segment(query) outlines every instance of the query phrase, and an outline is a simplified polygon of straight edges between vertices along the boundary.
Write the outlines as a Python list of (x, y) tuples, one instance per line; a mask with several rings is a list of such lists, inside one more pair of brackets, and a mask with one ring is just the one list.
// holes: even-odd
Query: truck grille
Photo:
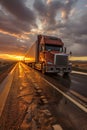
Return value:
[(54, 64), (60, 66), (67, 66), (68, 62), (68, 55), (55, 55)]

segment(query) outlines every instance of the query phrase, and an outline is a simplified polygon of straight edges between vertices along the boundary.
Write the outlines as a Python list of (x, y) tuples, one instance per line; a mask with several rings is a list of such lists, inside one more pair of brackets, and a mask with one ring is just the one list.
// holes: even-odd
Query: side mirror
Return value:
[(69, 54), (71, 57), (72, 53), (71, 50)]
[(65, 46), (64, 48), (64, 52), (65, 54), (67, 50)]

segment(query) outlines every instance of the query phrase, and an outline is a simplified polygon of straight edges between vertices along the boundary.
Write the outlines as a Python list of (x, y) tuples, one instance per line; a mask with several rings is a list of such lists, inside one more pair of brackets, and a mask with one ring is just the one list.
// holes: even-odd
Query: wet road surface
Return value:
[[(27, 129), (34, 130), (53, 130), (54, 127), (54, 130), (86, 130), (87, 128), (87, 122), (86, 124), (87, 116), (86, 102), (87, 97), (86, 93), (82, 88), (83, 86), (86, 92), (86, 81), (84, 76), (79, 76), (76, 74), (71, 74), (71, 76), (66, 78), (66, 77), (62, 78), (61, 76), (57, 75), (43, 75), (37, 71), (30, 68), (21, 63), (19, 63), (16, 68), (14, 72), (14, 76), (10, 91), (7, 97), (7, 100), (0, 119), (0, 126), (1, 130), (23, 130)], [(76, 85), (77, 78), (79, 82), (80, 81), (82, 82)], [(81, 105), (80, 106), (75, 104), (77, 103)], [(83, 81), (85, 82), (83, 84), (82, 81)], [(79, 81), (79, 77), (81, 78)]]
[(79, 74), (73, 74), (75, 73), (71, 74), (71, 80), (72, 78), (70, 88), (80, 94), (86, 97), (87, 99), (87, 75)]

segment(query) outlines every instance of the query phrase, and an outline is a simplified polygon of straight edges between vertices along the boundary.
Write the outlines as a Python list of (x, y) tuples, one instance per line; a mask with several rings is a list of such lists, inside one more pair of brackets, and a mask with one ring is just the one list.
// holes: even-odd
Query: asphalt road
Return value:
[(87, 75), (80, 74), (72, 73), (70, 77), (71, 77), (71, 83), (70, 88), (80, 94), (86, 97), (87, 99)]
[[(86, 130), (87, 128), (87, 84), (87, 76), (85, 75), (72, 73), (69, 77), (63, 77), (59, 75), (47, 74), (49, 75), (44, 75), (37, 71), (32, 69), (21, 63), (19, 63), (13, 72), (13, 81), (9, 87), (10, 89), (8, 92), (7, 97), (5, 101), (4, 100), (4, 95), (2, 101), (0, 101), (0, 106), (2, 102), (3, 101), (4, 101), (4, 105), (3, 111), (2, 111), (0, 119), (0, 129), (3, 130), (20, 130), (27, 129), (27, 128), (31, 130), (53, 130), (54, 127), (54, 130)], [(3, 87), (5, 86), (5, 90), (8, 86), (5, 85), (1, 87), (1, 85), (0, 84), (0, 89)], [(2, 95), (0, 92), (0, 96)]]

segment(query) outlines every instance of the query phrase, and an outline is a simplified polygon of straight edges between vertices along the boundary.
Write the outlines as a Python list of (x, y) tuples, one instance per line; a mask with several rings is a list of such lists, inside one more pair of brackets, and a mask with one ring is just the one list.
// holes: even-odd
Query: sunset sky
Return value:
[(16, 55), (18, 56), (23, 55), (34, 42), (35, 41), (38, 34), (42, 34), (56, 36), (62, 39), (66, 46), (68, 51), (68, 52), (72, 50), (73, 56), (87, 56), (87, 0), (0, 0), (0, 57), (4, 57), (4, 54), (12, 55)]

